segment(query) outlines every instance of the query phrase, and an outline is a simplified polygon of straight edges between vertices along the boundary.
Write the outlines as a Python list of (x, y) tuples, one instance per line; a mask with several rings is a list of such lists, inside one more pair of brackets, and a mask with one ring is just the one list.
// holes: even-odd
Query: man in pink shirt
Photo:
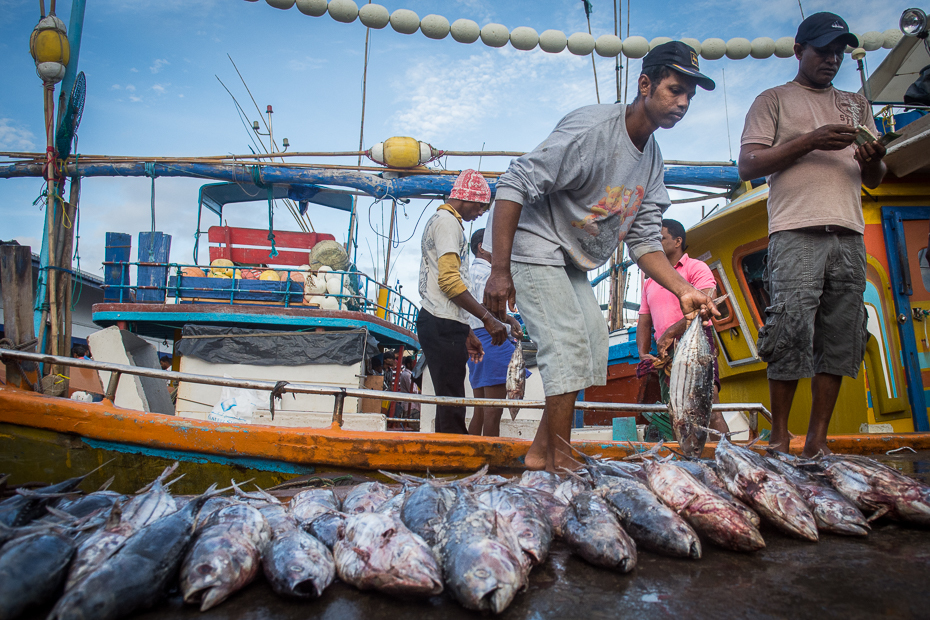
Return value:
[[(688, 324), (681, 311), (677, 297), (649, 277), (643, 283), (636, 338), (642, 368), (648, 366), (657, 367), (663, 402), (668, 402), (668, 377), (664, 371), (671, 359), (675, 344), (683, 334)], [(710, 268), (702, 261), (690, 258), (685, 252), (686, 233), (682, 224), (676, 220), (662, 219), (661, 244), (670, 263), (688, 283), (712, 298), (716, 288), (716, 282)], [(729, 430), (719, 412), (713, 412), (710, 423), (711, 427), (722, 432)], [(714, 402), (718, 404), (720, 384), (716, 354), (714, 362)], [(653, 327), (655, 331), (658, 355), (654, 356), (650, 353)], [(710, 328), (704, 328), (713, 350), (717, 352)]]

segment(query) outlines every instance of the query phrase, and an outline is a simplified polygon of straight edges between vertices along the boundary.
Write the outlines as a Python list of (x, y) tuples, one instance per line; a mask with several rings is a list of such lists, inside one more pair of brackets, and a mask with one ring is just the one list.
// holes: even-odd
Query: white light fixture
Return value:
[(925, 12), (918, 8), (908, 8), (902, 14), (899, 23), (899, 28), (905, 36), (911, 36), (925, 39), (928, 37), (927, 16)]

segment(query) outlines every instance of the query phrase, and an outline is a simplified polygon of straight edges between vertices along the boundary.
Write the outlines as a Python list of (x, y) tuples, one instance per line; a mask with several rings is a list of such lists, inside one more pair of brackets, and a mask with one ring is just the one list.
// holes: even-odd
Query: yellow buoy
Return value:
[(395, 168), (411, 168), (431, 161), (442, 155), (442, 151), (435, 149), (426, 142), (418, 141), (410, 137), (399, 137), (395, 136), (376, 144), (367, 151), (367, 156), (377, 163)]
[(227, 259), (216, 259), (211, 262), (211, 269), (208, 277), (221, 277), (232, 278), (234, 275), (234, 263)]
[(259, 278), (259, 280), (266, 281), (280, 281), (280, 277), (276, 271), (270, 269), (263, 272)]
[(70, 59), (70, 48), (64, 24), (59, 18), (54, 15), (50, 15), (41, 19), (30, 36), (30, 52), (35, 62), (38, 75), (47, 83), (57, 83), (63, 78), (66, 67)]

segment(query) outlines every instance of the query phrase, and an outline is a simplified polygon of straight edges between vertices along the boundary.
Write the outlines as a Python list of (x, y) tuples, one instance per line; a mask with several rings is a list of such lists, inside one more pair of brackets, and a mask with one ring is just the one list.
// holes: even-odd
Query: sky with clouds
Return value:
[[(259, 116), (228, 57), (233, 59), (261, 109), (272, 104), (276, 139), (287, 137), (293, 151), (350, 151), (358, 148), (365, 33), (364, 25), (278, 10), (259, 0), (162, 0), (158, 2), (87, 0), (79, 68), (86, 73), (87, 95), (77, 149), (78, 153), (141, 156), (199, 156), (248, 153), (252, 138), (220, 80), (231, 90), (247, 113), (249, 123)], [(394, 135), (409, 135), (446, 150), (528, 150), (540, 143), (567, 111), (597, 102), (590, 57), (484, 46), (396, 33), (390, 28), (371, 31), (364, 148)], [(744, 38), (793, 36), (802, 15), (826, 9), (843, 15), (853, 32), (894, 29), (911, 0), (863, 1), (787, 0), (704, 0), (674, 2), (631, 0), (630, 34), (647, 37)], [(686, 117), (673, 129), (655, 134), (666, 159), (727, 160), (736, 157), (744, 115), (758, 92), (794, 78), (796, 59), (765, 59), (701, 61), (702, 71), (717, 81), (718, 88), (710, 93), (699, 90)], [(0, 151), (40, 151), (44, 144), (41, 84), (28, 51), (28, 38), (39, 17), (36, 0), (0, 0), (0, 140)], [(82, 183), (80, 234), (81, 269), (100, 275), (105, 232), (137, 233), (150, 229), (150, 179), (138, 178), (91, 178)], [(475, 21), (573, 33), (588, 30), (581, 0), (381, 0), (388, 10), (411, 9), (421, 17), (432, 13)], [(191, 262), (197, 210), (198, 179), (159, 178), (156, 182), (156, 228), (172, 235), (172, 261)], [(41, 179), (0, 179), (0, 240), (13, 238), (39, 249), (44, 216), (41, 203), (33, 204), (43, 187)], [(397, 261), (391, 275), (415, 301), (423, 202), (413, 201), (398, 214), (399, 240), (411, 239), (392, 252)], [(363, 197), (360, 201), (359, 269), (371, 273), (380, 255), (383, 206)], [(226, 212), (229, 225), (262, 228), (268, 225), (265, 204), (232, 205)], [(312, 225), (344, 241), (349, 221), (346, 213), (311, 207)], [(596, 57), (601, 102), (612, 103), (616, 96), (614, 60)], [(592, 29), (595, 37), (615, 30), (612, 2), (593, 0)], [(859, 74), (848, 56), (835, 82), (840, 89), (859, 90)], [(667, 214), (690, 226), (700, 219), (702, 204), (673, 206)], [(275, 213), (276, 228), (298, 229), (283, 205)], [(450, 170), (477, 166), (475, 159), (450, 158), (445, 164)], [(507, 158), (483, 158), (482, 169), (504, 170)], [(867, 56), (868, 69), (875, 69), (888, 51), (879, 50)], [(57, 14), (68, 24), (71, 2), (59, 0)], [(641, 61), (629, 60), (630, 75), (634, 81)], [(343, 163), (348, 160), (313, 159), (320, 163)], [(622, 16), (625, 36), (627, 5), (623, 3)]]

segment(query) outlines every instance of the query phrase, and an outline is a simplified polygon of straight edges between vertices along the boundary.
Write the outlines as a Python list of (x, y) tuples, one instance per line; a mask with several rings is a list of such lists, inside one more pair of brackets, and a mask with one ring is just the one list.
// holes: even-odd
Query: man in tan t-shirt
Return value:
[(877, 134), (869, 102), (862, 95), (836, 90), (831, 82), (838, 71), (847, 45), (856, 47), (860, 44), (843, 19), (833, 13), (816, 13), (799, 25), (794, 49), (800, 71), (792, 82), (760, 93), (748, 112), (742, 137), (738, 171), (745, 180), (766, 176), (770, 187), (768, 203), (769, 237), (767, 272), (771, 306), (766, 309), (766, 322), (759, 334), (758, 349), (760, 358), (767, 363), (773, 421), (770, 446), (786, 452), (789, 444), (788, 418), (799, 378), (812, 377), (812, 408), (804, 452), (805, 457), (827, 452), (826, 435), (843, 376), (856, 377), (863, 358), (868, 337), (863, 299), (866, 262), (860, 185), (876, 188), (885, 176), (884, 147), (875, 141), (855, 146), (859, 124)]

